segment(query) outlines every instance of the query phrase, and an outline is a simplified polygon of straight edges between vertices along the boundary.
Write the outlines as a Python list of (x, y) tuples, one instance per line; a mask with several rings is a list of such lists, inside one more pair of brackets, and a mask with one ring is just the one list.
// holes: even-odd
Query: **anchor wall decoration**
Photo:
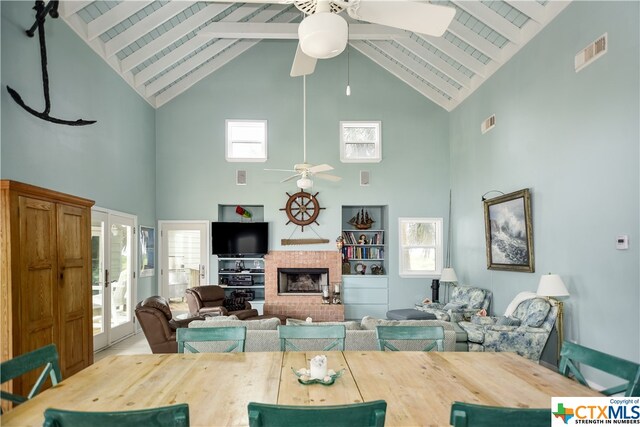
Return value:
[(36, 20), (32, 27), (26, 31), (27, 36), (33, 37), (36, 28), (38, 29), (44, 94), (45, 102), (45, 111), (39, 112), (26, 105), (19, 94), (13, 89), (7, 86), (8, 91), (17, 104), (31, 114), (43, 120), (58, 124), (73, 126), (82, 126), (96, 123), (96, 120), (89, 120), (79, 119), (74, 121), (62, 119), (50, 116), (51, 103), (49, 93), (49, 83), (47, 67), (47, 57), (45, 39), (45, 32), (44, 25), (47, 14), (53, 18), (57, 18), (59, 15), (57, 10), (59, 2), (58, 0), (52, 0), (45, 6), (44, 1), (37, 0), (33, 9), (36, 11)]

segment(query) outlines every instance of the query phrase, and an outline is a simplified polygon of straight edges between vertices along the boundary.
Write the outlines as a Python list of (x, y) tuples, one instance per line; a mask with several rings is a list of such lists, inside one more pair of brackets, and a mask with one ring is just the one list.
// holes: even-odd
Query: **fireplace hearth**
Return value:
[(278, 295), (320, 295), (324, 286), (329, 284), (329, 268), (277, 268), (278, 286)]

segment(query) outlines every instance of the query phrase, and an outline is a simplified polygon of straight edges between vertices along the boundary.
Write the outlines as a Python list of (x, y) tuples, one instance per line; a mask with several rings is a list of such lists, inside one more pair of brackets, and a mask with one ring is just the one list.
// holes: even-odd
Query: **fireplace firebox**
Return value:
[(278, 295), (322, 295), (323, 286), (329, 284), (328, 280), (329, 272), (328, 268), (277, 268), (278, 278)]

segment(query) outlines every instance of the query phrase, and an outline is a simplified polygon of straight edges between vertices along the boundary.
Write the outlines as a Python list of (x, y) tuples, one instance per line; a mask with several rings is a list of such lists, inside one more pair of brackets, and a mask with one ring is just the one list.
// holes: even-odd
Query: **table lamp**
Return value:
[(452, 267), (448, 267), (443, 269), (441, 274), (440, 281), (441, 284), (448, 284), (445, 288), (445, 297), (446, 301), (443, 302), (448, 302), (449, 298), (449, 284), (454, 284), (458, 282), (457, 276), (454, 269)]
[(558, 314), (556, 326), (558, 333), (557, 360), (559, 361), (561, 347), (563, 340), (563, 302), (556, 298), (559, 297), (566, 297), (570, 295), (565, 285), (559, 275), (549, 273), (549, 274), (541, 276), (538, 288), (536, 293), (541, 296), (545, 296), (549, 299), (554, 299), (558, 306)]

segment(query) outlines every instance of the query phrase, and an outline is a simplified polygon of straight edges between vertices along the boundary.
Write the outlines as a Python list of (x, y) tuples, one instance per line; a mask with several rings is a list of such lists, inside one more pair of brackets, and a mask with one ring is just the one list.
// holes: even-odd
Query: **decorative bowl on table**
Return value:
[(315, 378), (311, 378), (310, 374), (310, 370), (306, 368), (302, 368), (295, 370), (292, 366), (293, 373), (298, 377), (298, 381), (300, 384), (307, 385), (313, 384), (332, 385), (336, 379), (343, 375), (345, 369), (341, 369), (341, 370), (337, 372), (331, 369), (327, 370), (327, 375), (320, 379)]

